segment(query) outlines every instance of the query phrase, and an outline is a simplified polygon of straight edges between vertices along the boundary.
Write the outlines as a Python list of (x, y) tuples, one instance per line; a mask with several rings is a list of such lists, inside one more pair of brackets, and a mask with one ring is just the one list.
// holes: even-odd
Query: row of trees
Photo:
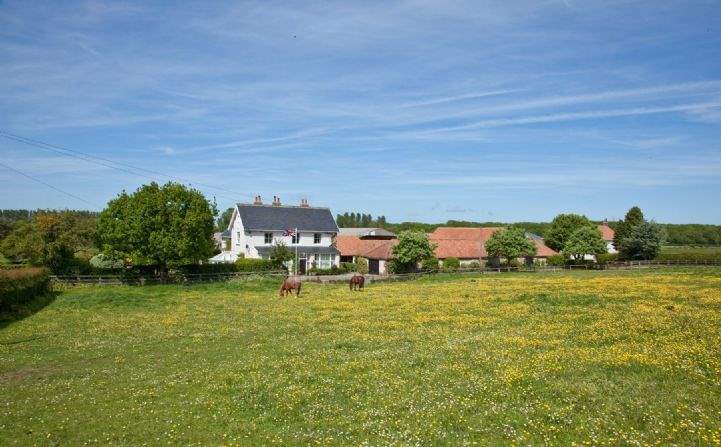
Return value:
[(385, 216), (378, 216), (375, 220), (371, 214), (351, 212), (346, 212), (342, 214), (337, 214), (336, 219), (337, 225), (342, 228), (374, 227), (384, 227), (388, 225)]
[[(501, 227), (508, 226), (522, 229), (538, 235), (545, 235), (553, 224), (549, 222), (518, 222), (510, 224), (492, 221), (481, 222), (471, 221), (449, 220), (444, 223), (432, 223), (412, 222), (390, 223), (382, 216), (375, 220), (369, 215), (365, 215), (371, 218), (363, 224), (362, 213), (345, 213), (338, 215), (337, 220), (339, 227), (349, 227), (378, 226), (397, 233), (404, 231), (431, 232), (440, 226), (461, 227)], [(667, 244), (674, 245), (721, 245), (721, 225), (689, 224), (657, 224), (664, 232)], [(612, 221), (607, 224), (614, 229), (623, 221)], [(226, 228), (222, 226), (221, 231)]]

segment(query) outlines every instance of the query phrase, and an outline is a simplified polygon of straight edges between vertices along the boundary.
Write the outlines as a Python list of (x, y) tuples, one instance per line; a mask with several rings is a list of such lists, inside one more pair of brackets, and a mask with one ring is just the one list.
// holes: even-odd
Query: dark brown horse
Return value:
[(294, 290), (298, 298), (301, 290), (301, 282), (299, 278), (295, 277), (287, 277), (283, 282), (280, 288), (279, 293), (281, 297), (287, 296), (290, 292), (291, 295)]
[(359, 291), (363, 290), (365, 278), (361, 275), (355, 275), (350, 278), (349, 286), (351, 291), (357, 290)]

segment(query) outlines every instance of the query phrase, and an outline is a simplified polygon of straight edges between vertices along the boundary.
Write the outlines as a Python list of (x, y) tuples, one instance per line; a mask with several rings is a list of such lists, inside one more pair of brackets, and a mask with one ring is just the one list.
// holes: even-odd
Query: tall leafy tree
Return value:
[(193, 263), (206, 259), (212, 255), (214, 248), (213, 233), (214, 223), (213, 219), (214, 213), (213, 207), (199, 191), (171, 182), (161, 186), (154, 182), (140, 188), (130, 195), (124, 191), (115, 199), (110, 201), (106, 209), (101, 212), (98, 227), (99, 237), (103, 251), (110, 256), (123, 258), (135, 264), (155, 266), (161, 274), (166, 274), (169, 266)]
[(493, 233), (485, 243), (485, 249), (490, 257), (505, 258), (508, 264), (514, 259), (525, 256), (530, 256), (536, 254), (536, 245), (526, 237), (524, 229), (512, 227), (507, 229), (497, 231)]
[(564, 255), (572, 257), (575, 261), (581, 261), (586, 254), (598, 255), (607, 252), (607, 247), (598, 228), (591, 226), (582, 226), (573, 232), (566, 241), (562, 251)]
[(596, 228), (588, 218), (582, 215), (574, 214), (560, 214), (554, 218), (544, 236), (544, 241), (546, 245), (556, 251), (561, 251), (564, 249), (566, 242), (574, 232), (584, 227)]
[(234, 208), (230, 207), (232, 208), (228, 208), (218, 217), (216, 229), (217, 231), (221, 232), (226, 230), (230, 222), (234, 209)]
[(654, 259), (658, 254), (665, 237), (665, 234), (662, 228), (654, 222), (648, 222), (644, 221), (632, 228), (629, 235), (622, 240), (622, 246), (621, 254), (624, 259), (641, 259), (645, 260)]
[(393, 258), (391, 264), (392, 271), (396, 273), (403, 272), (412, 271), (416, 269), (418, 263), (424, 259), (428, 259), (434, 255), (435, 246), (430, 243), (425, 233), (409, 231), (403, 231), (398, 236), (398, 243), (393, 249)]
[(619, 252), (623, 251), (623, 243), (624, 239), (630, 236), (636, 226), (644, 222), (644, 216), (641, 210), (638, 206), (634, 206), (627, 211), (623, 221), (619, 222), (615, 229), (614, 240), (614, 246)]

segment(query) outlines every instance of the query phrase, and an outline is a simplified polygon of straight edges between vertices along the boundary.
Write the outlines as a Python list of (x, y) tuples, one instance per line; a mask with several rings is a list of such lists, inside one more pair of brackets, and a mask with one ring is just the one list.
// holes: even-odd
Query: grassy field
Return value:
[(709, 255), (717, 257), (721, 259), (721, 246), (681, 246), (677, 245), (675, 246), (670, 245), (666, 246), (662, 246), (660, 253), (663, 254), (698, 254)]
[(0, 445), (164, 444), (229, 445), (289, 444), (422, 445), (554, 444), (633, 445), (705, 445), (721, 443), (721, 269), (680, 269), (636, 272), (518, 274), (435, 278), (367, 286), (365, 292), (350, 294), (344, 285), (306, 285), (300, 298), (278, 299), (275, 282), (231, 283), (193, 286), (103, 287), (76, 288), (62, 293), (45, 307), (19, 321), (0, 325)]

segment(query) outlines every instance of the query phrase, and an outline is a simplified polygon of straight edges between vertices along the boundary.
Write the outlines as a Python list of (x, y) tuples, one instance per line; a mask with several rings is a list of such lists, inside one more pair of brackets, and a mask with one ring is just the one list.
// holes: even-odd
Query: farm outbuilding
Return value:
[(354, 262), (358, 258), (364, 258), (368, 260), (369, 274), (387, 274), (388, 261), (392, 258), (392, 252), (393, 248), (398, 242), (395, 234), (381, 228), (341, 228), (339, 234), (336, 239), (336, 248), (340, 251), (341, 257), (341, 262)]
[[(485, 227), (481, 228), (469, 227), (440, 227), (428, 235), (431, 243), (436, 245), (435, 253), (437, 258), (442, 261), (448, 258), (458, 258), (462, 266), (477, 262), (482, 266), (498, 264), (498, 260), (488, 256), (485, 247), (485, 242), (490, 238), (492, 234), (504, 229), (500, 227)], [(542, 238), (531, 234), (526, 235), (536, 246), (537, 251), (535, 256), (524, 258), (523, 262), (530, 263), (537, 261), (544, 262), (550, 256), (557, 254), (556, 252), (545, 245)]]

